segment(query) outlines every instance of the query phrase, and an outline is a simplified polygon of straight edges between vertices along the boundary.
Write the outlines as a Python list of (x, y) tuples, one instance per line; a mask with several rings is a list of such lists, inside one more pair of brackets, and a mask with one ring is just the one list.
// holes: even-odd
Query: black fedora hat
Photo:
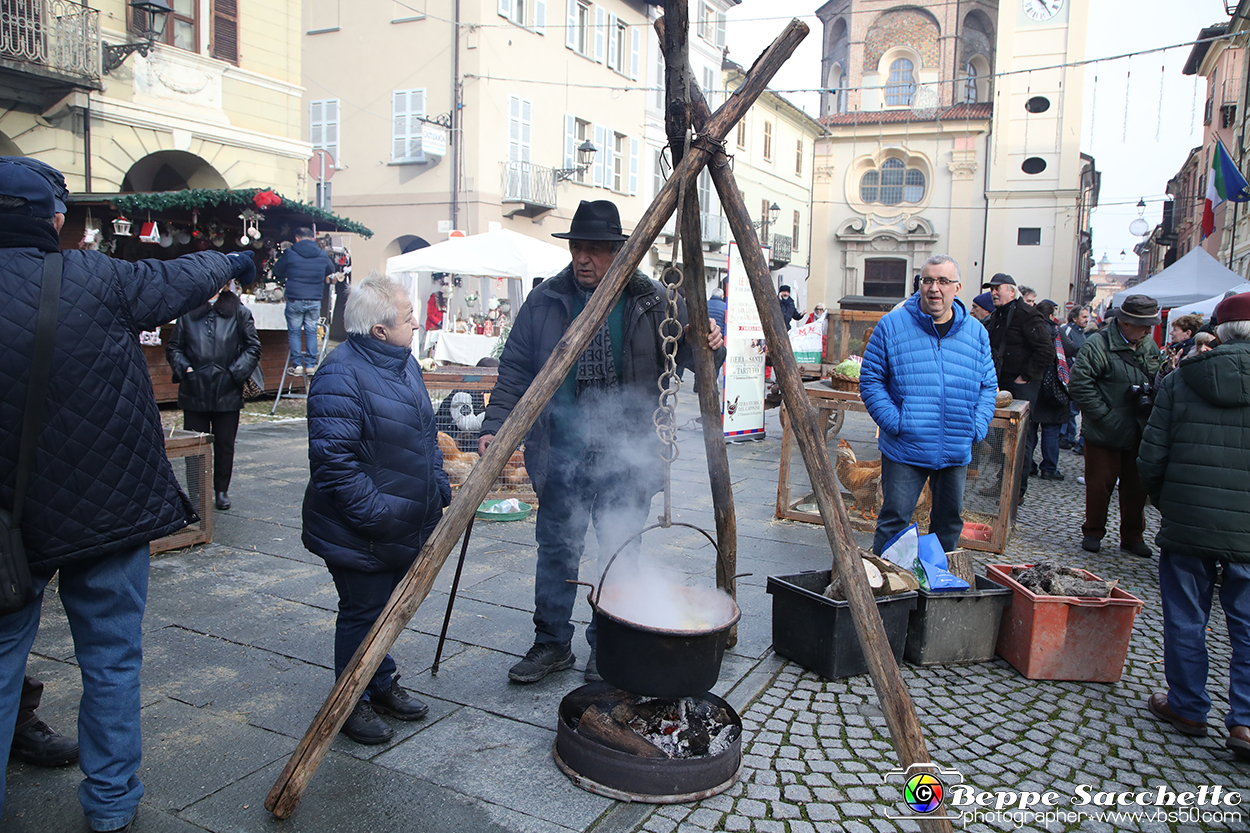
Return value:
[(553, 237), (562, 239), (594, 241), (612, 241), (616, 242), (628, 240), (628, 236), (623, 234), (618, 210), (615, 204), (607, 200), (587, 201), (583, 200), (576, 211), (570, 225), (569, 231), (565, 233), (552, 233)]
[(1115, 317), (1120, 321), (1128, 325), (1147, 326), (1152, 326), (1161, 324), (1160, 308), (1158, 300), (1143, 294), (1134, 294), (1126, 297), (1119, 308), (1115, 312)]

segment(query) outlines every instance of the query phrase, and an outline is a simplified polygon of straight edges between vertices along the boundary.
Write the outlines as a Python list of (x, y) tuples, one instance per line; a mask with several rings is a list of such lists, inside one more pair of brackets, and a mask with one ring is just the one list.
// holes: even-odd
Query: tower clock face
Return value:
[(1063, 7), (1064, 0), (1022, 0), (1023, 11), (1029, 18), (1035, 21), (1048, 21), (1057, 15)]

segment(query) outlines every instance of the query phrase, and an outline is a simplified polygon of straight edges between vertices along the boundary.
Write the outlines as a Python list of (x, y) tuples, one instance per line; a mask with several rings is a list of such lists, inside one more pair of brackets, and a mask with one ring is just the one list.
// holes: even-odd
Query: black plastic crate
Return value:
[[(767, 592), (773, 596), (773, 647), (776, 653), (801, 665), (827, 679), (833, 679), (866, 673), (868, 669), (854, 626), (848, 602), (829, 599), (821, 595), (830, 582), (831, 570), (824, 570), (785, 576), (770, 576), (767, 580)], [(877, 605), (896, 662), (901, 661), (906, 640), (909, 612), (915, 607), (917, 592), (912, 591), (877, 599)]]
[(904, 655), (907, 661), (916, 665), (958, 664), (988, 661), (993, 658), (1003, 610), (1011, 604), (1012, 591), (982, 576), (976, 576), (974, 590), (930, 592), (921, 588), (916, 607), (910, 614)]

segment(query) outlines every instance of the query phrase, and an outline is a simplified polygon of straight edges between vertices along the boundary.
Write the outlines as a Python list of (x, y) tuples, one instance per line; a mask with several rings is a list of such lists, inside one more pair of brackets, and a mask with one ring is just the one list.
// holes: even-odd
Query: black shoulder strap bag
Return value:
[(41, 289), (41, 296), (16, 474), (13, 508), (11, 513), (0, 508), (0, 615), (19, 611), (34, 601), (35, 595), (21, 534), (21, 524), (27, 488), (33, 466), (37, 439), (41, 428), (49, 384), (60, 294), (63, 258), (61, 252), (52, 252), (45, 257)]

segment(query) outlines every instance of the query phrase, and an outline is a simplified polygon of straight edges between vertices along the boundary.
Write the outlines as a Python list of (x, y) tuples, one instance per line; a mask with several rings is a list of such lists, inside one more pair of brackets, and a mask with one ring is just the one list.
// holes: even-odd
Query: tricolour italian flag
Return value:
[(1204, 239), (1214, 231), (1215, 225), (1214, 210), (1226, 200), (1237, 202), (1250, 201), (1250, 186), (1218, 138), (1217, 145), (1212, 156), (1210, 172), (1208, 178), (1202, 222), (1202, 235)]

